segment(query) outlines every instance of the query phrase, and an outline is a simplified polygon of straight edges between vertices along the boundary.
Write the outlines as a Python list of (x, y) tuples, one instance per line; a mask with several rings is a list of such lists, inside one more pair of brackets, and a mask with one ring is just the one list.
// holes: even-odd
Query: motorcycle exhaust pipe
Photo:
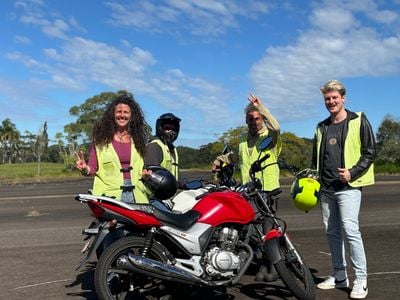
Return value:
[(177, 282), (185, 284), (202, 286), (209, 285), (207, 282), (197, 277), (186, 271), (179, 269), (175, 267), (155, 260), (140, 256), (134, 255), (130, 253), (128, 255), (124, 255), (118, 258), (117, 263), (116, 263), (118, 267), (126, 269), (133, 272), (167, 281)]

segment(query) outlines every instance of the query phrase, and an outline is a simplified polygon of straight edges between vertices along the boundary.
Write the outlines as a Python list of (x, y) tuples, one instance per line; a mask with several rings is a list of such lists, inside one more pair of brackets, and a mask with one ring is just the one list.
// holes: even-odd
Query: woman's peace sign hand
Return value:
[(86, 162), (84, 158), (84, 154), (83, 151), (79, 151), (79, 153), (75, 151), (74, 150), (74, 154), (76, 158), (76, 162), (75, 164), (76, 168), (80, 170), (80, 171), (87, 170), (88, 167)]

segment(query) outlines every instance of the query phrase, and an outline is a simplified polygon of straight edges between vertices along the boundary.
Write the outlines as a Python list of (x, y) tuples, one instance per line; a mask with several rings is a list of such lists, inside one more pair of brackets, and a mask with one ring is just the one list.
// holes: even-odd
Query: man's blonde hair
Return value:
[(330, 80), (324, 84), (325, 85), (320, 88), (320, 92), (323, 94), (327, 93), (325, 92), (335, 91), (339, 92), (340, 95), (343, 96), (346, 94), (346, 90), (344, 86), (340, 81), (336, 80)]

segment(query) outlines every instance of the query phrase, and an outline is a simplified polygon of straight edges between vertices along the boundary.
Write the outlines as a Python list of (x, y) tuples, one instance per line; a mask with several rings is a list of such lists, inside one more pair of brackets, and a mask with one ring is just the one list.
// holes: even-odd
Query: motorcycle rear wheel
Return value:
[(291, 291), (297, 299), (304, 300), (310, 300), (315, 299), (315, 286), (314, 282), (313, 277), (309, 269), (301, 259), (297, 255), (294, 251), (294, 249), (287, 244), (284, 238), (281, 238), (279, 244), (281, 256), (281, 259), (274, 265), (276, 270), (285, 284)]
[[(136, 255), (140, 255), (144, 244), (144, 238), (129, 236), (121, 239), (110, 245), (102, 254), (96, 265), (94, 280), (96, 293), (99, 299), (103, 300), (118, 299), (168, 299), (168, 292), (164, 289), (160, 288), (163, 282), (160, 280), (133, 273), (124, 269), (117, 267), (116, 262), (121, 255), (125, 255), (129, 253)], [(153, 243), (147, 257), (163, 262), (167, 262), (167, 258), (163, 253), (162, 249), (157, 243)]]

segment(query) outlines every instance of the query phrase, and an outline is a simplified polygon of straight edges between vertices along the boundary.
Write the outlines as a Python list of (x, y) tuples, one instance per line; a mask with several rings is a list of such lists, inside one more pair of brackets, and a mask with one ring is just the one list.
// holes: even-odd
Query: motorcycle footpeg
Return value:
[(82, 229), (82, 234), (85, 235), (97, 235), (99, 231), (99, 228), (87, 228), (83, 230)]

